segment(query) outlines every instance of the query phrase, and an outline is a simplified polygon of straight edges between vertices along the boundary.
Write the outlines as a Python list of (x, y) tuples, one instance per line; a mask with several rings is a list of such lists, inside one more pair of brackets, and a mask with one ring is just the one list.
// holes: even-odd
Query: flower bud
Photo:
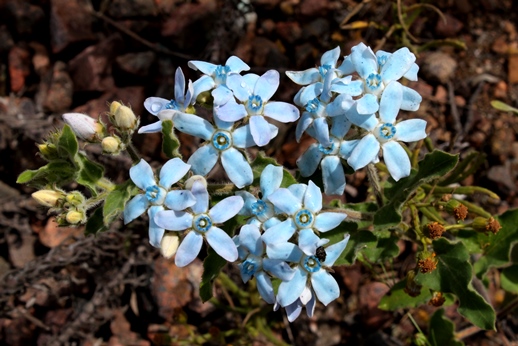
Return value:
[(442, 293), (443, 292), (435, 291), (434, 291), (432, 295), (432, 298), (429, 300), (428, 305), (438, 307), (442, 306), (445, 302), (446, 299), (445, 298)]
[(74, 225), (81, 223), (84, 219), (84, 214), (78, 211), (69, 211), (66, 215), (66, 220), (69, 224)]
[(121, 105), (121, 103), (116, 101), (113, 101), (110, 105), (109, 110), (110, 114), (114, 116), (116, 112)]
[(426, 225), (427, 231), (428, 229), (428, 234), (431, 239), (436, 239), (440, 238), (445, 231), (445, 227), (439, 223), (437, 222), (431, 222)]
[(62, 193), (58, 191), (52, 190), (42, 190), (32, 193), (32, 197), (37, 201), (44, 206), (49, 207), (55, 207), (58, 205), (58, 201), (62, 198), (64, 197)]
[(185, 184), (185, 188), (189, 190), (191, 190), (194, 183), (194, 182), (199, 181), (200, 181), (205, 185), (203, 186), (207, 187), (207, 183), (206, 178), (200, 175), (194, 175), (192, 176), (186, 180)]
[(492, 217), (488, 218), (481, 217), (477, 217), (473, 220), (472, 225), (472, 226), (476, 231), (483, 232), (491, 232), (494, 234), (498, 233), (498, 232), (502, 227), (497, 220)]
[(160, 249), (161, 253), (164, 257), (169, 259), (170, 258), (175, 254), (178, 248), (179, 244), (179, 237), (173, 232), (166, 232), (162, 238), (161, 243)]
[(420, 295), (421, 293), (422, 285), (419, 285), (415, 280), (415, 278), (416, 274), (414, 270), (410, 270), (407, 274), (406, 279), (406, 284), (404, 290), (405, 293), (412, 297), (416, 297)]
[(438, 260), (435, 253), (423, 252), (421, 252), (418, 256), (419, 259), (417, 265), (420, 270), (421, 273), (430, 273), (436, 269), (437, 268)]
[(84, 114), (78, 113), (67, 113), (62, 116), (66, 124), (68, 124), (77, 136), (82, 139), (91, 142), (99, 142), (103, 132), (103, 125), (96, 120)]
[(45, 159), (50, 160), (51, 160), (59, 158), (59, 155), (57, 149), (55, 145), (51, 143), (46, 142), (41, 144), (37, 144), (40, 153)]
[(85, 201), (85, 197), (78, 191), (74, 191), (69, 193), (66, 195), (66, 201), (72, 205), (77, 206), (78, 206), (84, 203)]
[(454, 199), (450, 199), (445, 205), (445, 209), (449, 212), (453, 213), (454, 216), (457, 221), (462, 221), (467, 217), (468, 213), (468, 209), (465, 205), (458, 201)]
[[(119, 129), (124, 130), (131, 130), (137, 128), (137, 119), (133, 111), (128, 106), (120, 105), (116, 110), (114, 114), (114, 123)], [(112, 108), (115, 108), (110, 106), (110, 113)], [(112, 104), (113, 106), (113, 101)]]
[(109, 136), (102, 139), (101, 145), (104, 153), (113, 154), (117, 154), (121, 151), (120, 146), (121, 142), (119, 138), (111, 136)]

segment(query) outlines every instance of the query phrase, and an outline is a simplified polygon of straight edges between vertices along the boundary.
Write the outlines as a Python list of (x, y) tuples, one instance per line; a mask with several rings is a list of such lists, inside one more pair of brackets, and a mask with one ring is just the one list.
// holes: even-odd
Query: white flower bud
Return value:
[(74, 225), (78, 224), (84, 221), (84, 214), (80, 212), (76, 211), (69, 211), (66, 215), (66, 220), (69, 224)]
[(185, 183), (185, 188), (189, 190), (191, 190), (194, 183), (194, 182), (199, 181), (200, 181), (205, 185), (203, 186), (207, 187), (207, 183), (206, 178), (200, 175), (193, 175), (193, 176), (187, 179)]
[(60, 198), (64, 197), (62, 193), (57, 191), (51, 190), (42, 190), (32, 193), (32, 197), (37, 201), (44, 206), (49, 207), (56, 207)]
[(102, 134), (102, 125), (97, 120), (90, 117), (84, 114), (78, 113), (65, 113), (62, 117), (66, 124), (68, 124), (77, 136), (82, 139), (88, 141), (99, 141), (99, 135)]
[(108, 136), (103, 139), (101, 143), (102, 148), (105, 153), (114, 154), (119, 152), (120, 151), (120, 147), (121, 141), (117, 138), (112, 136)]
[(137, 128), (137, 119), (133, 111), (128, 106), (121, 105), (117, 107), (109, 107), (116, 109), (114, 115), (114, 122), (116, 126), (123, 130), (129, 130)]
[(166, 232), (162, 238), (161, 242), (161, 246), (160, 248), (162, 255), (166, 258), (171, 258), (176, 252), (178, 248), (179, 244), (179, 237), (173, 232)]

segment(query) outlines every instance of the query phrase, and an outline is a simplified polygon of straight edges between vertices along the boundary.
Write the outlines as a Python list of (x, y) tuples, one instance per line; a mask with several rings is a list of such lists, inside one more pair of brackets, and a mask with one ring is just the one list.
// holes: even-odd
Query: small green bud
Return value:
[(55, 145), (51, 143), (45, 142), (45, 143), (39, 144), (37, 145), (39, 150), (39, 151), (44, 158), (48, 160), (51, 160), (59, 158), (59, 155), (57, 149)]
[[(128, 106), (120, 105), (116, 110), (114, 114), (114, 123), (119, 129), (124, 130), (134, 130), (137, 126), (137, 118), (134, 113)], [(110, 107), (110, 109), (112, 108), (114, 107)]]
[(80, 223), (84, 222), (85, 216), (84, 218), (84, 214), (78, 211), (70, 211), (66, 214), (66, 218), (65, 218), (68, 223), (72, 225), (76, 225)]
[(427, 337), (422, 333), (418, 333), (414, 335), (414, 343), (418, 346), (425, 346), (429, 345), (429, 343)]
[(62, 193), (58, 191), (52, 190), (41, 190), (36, 192), (32, 193), (32, 197), (37, 201), (44, 206), (49, 207), (55, 207), (59, 205), (58, 201), (64, 197)]
[(494, 234), (498, 233), (498, 232), (502, 227), (498, 221), (492, 217), (488, 218), (482, 217), (477, 217), (473, 220), (472, 225), (472, 227), (477, 231), (486, 233), (487, 232), (491, 232)]
[(179, 237), (173, 232), (166, 232), (162, 238), (161, 243), (160, 251), (163, 256), (168, 259), (172, 257), (176, 252), (178, 248), (179, 244)]
[(445, 206), (446, 211), (447, 211), (453, 214), (453, 215), (457, 221), (461, 220), (462, 222), (468, 215), (468, 209), (465, 205), (458, 201), (454, 199), (449, 199)]
[(121, 142), (119, 138), (112, 136), (108, 136), (103, 139), (101, 143), (102, 148), (104, 153), (111, 154), (119, 154), (121, 150), (120, 146)]
[(74, 191), (69, 193), (66, 195), (66, 201), (72, 205), (77, 206), (78, 206), (84, 203), (85, 201), (85, 197), (78, 191)]

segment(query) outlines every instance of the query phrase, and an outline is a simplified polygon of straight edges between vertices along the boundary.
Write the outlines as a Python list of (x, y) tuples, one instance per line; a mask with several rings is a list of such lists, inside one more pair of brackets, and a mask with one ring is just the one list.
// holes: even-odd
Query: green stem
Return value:
[(375, 213), (367, 212), (362, 212), (354, 210), (348, 209), (324, 209), (326, 213), (327, 212), (342, 213), (347, 214), (348, 218), (347, 220), (352, 219), (360, 221), (372, 221)]
[(476, 193), (482, 193), (488, 195), (488, 196), (497, 200), (500, 200), (500, 197), (495, 193), (485, 188), (477, 186), (470, 186), (448, 187), (436, 186), (434, 187), (428, 184), (423, 184), (422, 187), (426, 192), (433, 190), (433, 195), (452, 194), (459, 194), (468, 195)]
[(141, 159), (137, 151), (133, 145), (132, 143), (127, 143), (126, 147), (126, 151), (127, 151), (131, 158), (133, 163), (135, 164), (139, 163)]
[(234, 195), (234, 192), (237, 190), (234, 184), (208, 184), (207, 188), (208, 192), (212, 195), (226, 196), (230, 195)]
[(475, 204), (465, 200), (462, 200), (461, 203), (465, 205), (470, 213), (474, 213), (483, 217), (488, 218), (492, 217), (492, 215), (484, 210), (483, 208)]
[(241, 298), (249, 298), (249, 295), (250, 296), (248, 292), (244, 291), (236, 285), (234, 281), (229, 278), (224, 272), (220, 272), (219, 276), (218, 276), (217, 280), (219, 280), (222, 285), (226, 287), (229, 291)]
[(283, 341), (278, 339), (272, 332), (270, 328), (267, 327), (263, 318), (257, 318), (256, 321), (257, 330), (259, 331), (261, 335), (265, 336), (272, 344), (279, 346), (287, 346), (289, 345), (283, 342)]
[(425, 216), (432, 221), (435, 221), (440, 223), (444, 223), (444, 219), (439, 215), (435, 209), (427, 207), (420, 207), (416, 205), (421, 213)]
[(374, 191), (377, 202), (380, 207), (383, 206), (383, 202), (382, 191), (380, 183), (380, 181), (378, 173), (374, 164), (371, 163), (367, 165), (367, 174), (369, 178), (369, 180)]
[(104, 177), (103, 177), (96, 182), (96, 186), (102, 189), (108, 191), (112, 191), (115, 187), (115, 183), (114, 185), (111, 181)]

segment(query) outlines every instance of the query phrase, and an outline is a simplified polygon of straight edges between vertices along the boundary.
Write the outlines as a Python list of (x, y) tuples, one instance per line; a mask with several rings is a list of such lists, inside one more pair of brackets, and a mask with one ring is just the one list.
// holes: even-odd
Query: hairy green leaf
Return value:
[(103, 217), (103, 209), (102, 207), (98, 207), (89, 217), (85, 227), (85, 234), (87, 235), (92, 234), (96, 234), (103, 231), (107, 230), (107, 228), (104, 224)]
[(62, 130), (59, 136), (57, 147), (58, 151), (60, 157), (64, 158), (68, 158), (72, 161), (78, 151), (78, 142), (75, 134), (69, 126), (65, 125)]
[(76, 159), (79, 164), (79, 171), (77, 177), (77, 182), (82, 185), (85, 186), (95, 195), (97, 194), (96, 185), (97, 181), (103, 177), (104, 173), (104, 167), (90, 160), (83, 154), (79, 153), (76, 157)]
[(122, 213), (124, 209), (126, 204), (135, 193), (136, 193), (137, 189), (131, 180), (127, 180), (127, 181), (121, 184), (116, 186), (108, 195), (104, 203), (103, 210), (103, 221), (105, 226), (109, 227), (112, 222)]
[(179, 151), (180, 143), (175, 133), (174, 132), (174, 128), (172, 120), (162, 120), (162, 150), (165, 155), (169, 158), (173, 158), (177, 157), (181, 158), (182, 156)]
[(428, 340), (432, 346), (461, 346), (465, 344), (455, 339), (454, 328), (455, 326), (453, 322), (444, 316), (444, 309), (438, 309), (432, 316), (429, 323)]

